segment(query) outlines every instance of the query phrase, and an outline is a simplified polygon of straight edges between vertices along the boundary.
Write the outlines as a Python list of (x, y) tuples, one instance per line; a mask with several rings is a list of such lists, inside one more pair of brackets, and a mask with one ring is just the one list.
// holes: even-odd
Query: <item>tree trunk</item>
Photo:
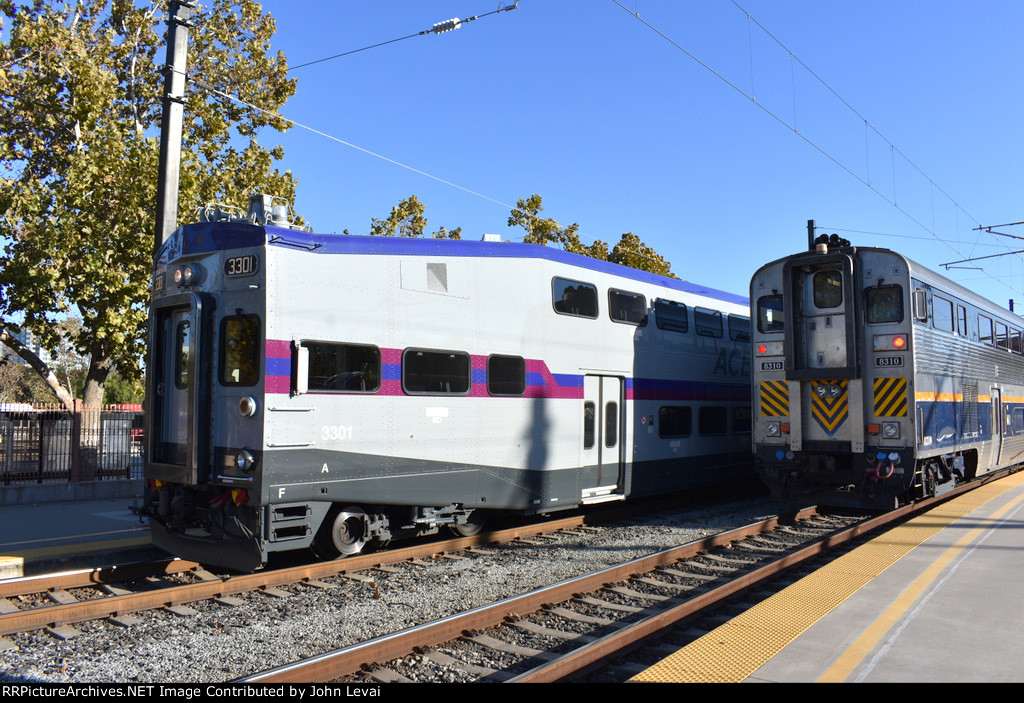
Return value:
[(90, 366), (87, 373), (83, 397), (83, 404), (87, 406), (97, 406), (102, 405), (104, 399), (105, 383), (112, 367), (110, 351), (107, 343), (101, 340), (93, 341), (90, 348), (91, 354)]

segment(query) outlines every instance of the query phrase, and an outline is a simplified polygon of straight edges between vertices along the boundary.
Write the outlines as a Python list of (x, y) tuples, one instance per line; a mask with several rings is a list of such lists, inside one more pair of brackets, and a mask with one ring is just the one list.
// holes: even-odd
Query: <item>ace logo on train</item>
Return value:
[(723, 348), (719, 350), (712, 373), (714, 375), (743, 376), (749, 376), (751, 357), (750, 352), (737, 349), (728, 350)]

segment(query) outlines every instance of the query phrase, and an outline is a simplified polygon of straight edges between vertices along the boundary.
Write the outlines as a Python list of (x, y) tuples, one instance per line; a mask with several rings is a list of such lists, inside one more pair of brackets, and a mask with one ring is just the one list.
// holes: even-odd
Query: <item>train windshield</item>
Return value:
[(821, 309), (838, 308), (843, 302), (842, 283), (842, 272), (838, 270), (824, 270), (814, 273), (812, 281), (814, 307)]
[(260, 321), (258, 316), (237, 314), (223, 319), (221, 326), (220, 380), (224, 386), (253, 386), (259, 381), (260, 373), (259, 363), (260, 359)]
[(904, 314), (903, 297), (902, 287), (898, 285), (887, 285), (865, 289), (866, 317), (867, 322), (872, 324), (902, 322)]

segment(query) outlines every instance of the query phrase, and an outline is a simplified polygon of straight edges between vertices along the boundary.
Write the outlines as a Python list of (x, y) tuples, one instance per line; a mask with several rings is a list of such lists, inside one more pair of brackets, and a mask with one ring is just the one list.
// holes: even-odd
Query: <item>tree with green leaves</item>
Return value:
[[(416, 196), (412, 195), (394, 207), (388, 217), (382, 220), (372, 217), (370, 233), (373, 236), (396, 236), (413, 238), (422, 236), (428, 222), (424, 215), (425, 207)], [(461, 239), (461, 227), (450, 231), (442, 227), (431, 236), (436, 239)]]
[(528, 232), (523, 239), (524, 243), (533, 243), (545, 245), (551, 242), (561, 245), (563, 250), (674, 278), (670, 263), (641, 241), (632, 233), (623, 234), (618, 244), (609, 253), (607, 244), (599, 239), (589, 246), (581, 243), (578, 233), (579, 225), (575, 223), (563, 228), (555, 219), (540, 217), (543, 209), (541, 196), (535, 194), (527, 198), (520, 198), (508, 219), (508, 227), (521, 226)]
[[(46, 377), (46, 371), (14, 344), (11, 332), (29, 328), (48, 350), (61, 342), (56, 323), (68, 316), (80, 316), (83, 325), (71, 342), (90, 359), (83, 396), (87, 405), (102, 402), (105, 381), (115, 367), (128, 381), (138, 378), (144, 343), (153, 252), (163, 80), (162, 64), (166, 3), (155, 0), (35, 0), (28, 2), (0, 1), (0, 214), (0, 238), (4, 255), (0, 265), (0, 339)], [(273, 193), (294, 202), (295, 180), (273, 166), (283, 155), (281, 147), (263, 147), (255, 138), (261, 128), (288, 129), (277, 111), (295, 91), (295, 80), (288, 78), (285, 56), (267, 51), (276, 25), (256, 1), (213, 0), (205, 7), (197, 3), (189, 35), (188, 68), (190, 77), (186, 96), (178, 212), (187, 217), (200, 205), (216, 202), (245, 206), (251, 192)]]

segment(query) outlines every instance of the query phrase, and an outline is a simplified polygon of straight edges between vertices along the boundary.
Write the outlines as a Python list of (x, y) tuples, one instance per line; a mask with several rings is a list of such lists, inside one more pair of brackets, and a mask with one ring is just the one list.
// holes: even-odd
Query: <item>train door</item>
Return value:
[(784, 273), (791, 303), (786, 308), (786, 329), (792, 331), (785, 341), (787, 379), (799, 381), (800, 410), (803, 421), (792, 437), (807, 450), (811, 442), (825, 442), (834, 447), (838, 443), (849, 444), (849, 451), (860, 452), (864, 445), (864, 428), (862, 423), (863, 389), (861, 384), (852, 382), (860, 375), (856, 328), (857, 296), (854, 284), (852, 259), (843, 253), (804, 259), (787, 264)]
[(991, 467), (999, 467), (1001, 460), (1001, 451), (1006, 430), (1006, 417), (1001, 398), (1001, 389), (996, 387), (991, 387), (991, 406), (993, 422), (992, 441), (992, 454)]
[(165, 480), (193, 484), (197, 482), (199, 430), (197, 409), (201, 384), (200, 344), (202, 311), (199, 297), (191, 293), (167, 297), (155, 303), (151, 314), (150, 345), (151, 350), (147, 399), (148, 406), (147, 423), (148, 462), (155, 472), (148, 475)]
[(623, 497), (620, 490), (624, 468), (624, 450), (623, 435), (625, 415), (624, 402), (624, 382), (621, 377), (586, 375), (584, 379), (584, 403), (582, 459), (582, 502), (594, 502)]

